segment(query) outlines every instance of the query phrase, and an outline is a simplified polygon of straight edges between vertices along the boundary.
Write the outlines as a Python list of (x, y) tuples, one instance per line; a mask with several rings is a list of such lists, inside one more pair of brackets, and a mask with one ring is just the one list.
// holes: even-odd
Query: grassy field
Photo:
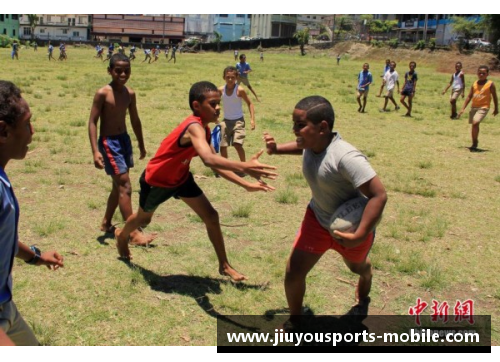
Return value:
[[(98, 230), (111, 184), (105, 173), (94, 168), (86, 126), (95, 90), (109, 82), (105, 64), (93, 58), (93, 49), (68, 48), (68, 62), (47, 62), (46, 48), (21, 50), (19, 62), (10, 60), (10, 49), (0, 49), (1, 77), (20, 86), (32, 109), (35, 132), (28, 156), (22, 161), (13, 161), (6, 167), (21, 205), (20, 237), (26, 244), (36, 244), (43, 250), (56, 249), (64, 255), (66, 268), (54, 273), (16, 261), (14, 269), (15, 299), (26, 320), (32, 324), (41, 343), (51, 345), (216, 345), (216, 314), (249, 314), (282, 313), (286, 305), (283, 284), (286, 259), (311, 194), (301, 174), (301, 157), (264, 155), (261, 161), (278, 166), (280, 175), (274, 193), (249, 193), (217, 177), (196, 158), (191, 165), (198, 182), (220, 214), (231, 265), (251, 278), (238, 286), (217, 275), (217, 261), (201, 221), (184, 203), (172, 200), (161, 206), (148, 230), (159, 234), (152, 248), (133, 248), (134, 260), (130, 266), (118, 260), (113, 240)], [(480, 146), (485, 152), (469, 153), (470, 131), (466, 118), (450, 121), (448, 97), (440, 95), (451, 75), (435, 71), (441, 64), (420, 61), (417, 68), (419, 79), (412, 118), (403, 118), (404, 110), (379, 113), (384, 100), (376, 97), (381, 81), (382, 59), (343, 59), (337, 67), (335, 55), (319, 52), (300, 58), (298, 50), (290, 53), (266, 52), (264, 63), (259, 62), (257, 51), (245, 52), (254, 71), (249, 78), (262, 102), (255, 103), (257, 130), (248, 134), (245, 147), (249, 156), (263, 147), (262, 132), (268, 131), (280, 141), (293, 140), (291, 116), (294, 105), (304, 96), (319, 94), (331, 100), (336, 112), (336, 131), (367, 155), (388, 190), (389, 199), (371, 256), (375, 269), (370, 314), (406, 315), (418, 297), (432, 305), (432, 300), (449, 303), (451, 315), (456, 301), (474, 300), (474, 314), (492, 316), (493, 344), (499, 345), (500, 276), (493, 272), (500, 256), (498, 244), (500, 210), (499, 119), (489, 114), (481, 127)], [(141, 63), (142, 53), (133, 64), (129, 85), (136, 91), (148, 156), (153, 156), (162, 139), (189, 114), (188, 91), (193, 83), (204, 79), (222, 86), (222, 68), (234, 64), (232, 51), (227, 53), (179, 54), (177, 64), (167, 63), (164, 56), (156, 64)], [(354, 285), (358, 279), (347, 270), (338, 254), (329, 251), (309, 275), (305, 303), (314, 314), (343, 315), (354, 302)], [(370, 62), (375, 82), (370, 92), (366, 114), (358, 114), (355, 94), (357, 75), (365, 61)], [(138, 177), (148, 161), (136, 159), (136, 167), (131, 170), (134, 209), (138, 204)], [(395, 58), (400, 76), (406, 71), (410, 56)], [(476, 75), (467, 73), (468, 88)], [(229, 150), (231, 159), (237, 157), (233, 148)]]

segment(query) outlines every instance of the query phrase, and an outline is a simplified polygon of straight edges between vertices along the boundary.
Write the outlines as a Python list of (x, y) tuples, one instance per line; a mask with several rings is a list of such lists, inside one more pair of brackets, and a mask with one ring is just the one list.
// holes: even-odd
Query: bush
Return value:
[(381, 41), (375, 40), (371, 40), (371, 46), (375, 47), (380, 48), (384, 46), (384, 43)]
[(425, 49), (426, 44), (424, 40), (421, 40), (417, 42), (414, 48), (414, 49), (418, 50), (422, 50)]
[(390, 47), (395, 49), (396, 48), (398, 47), (399, 41), (397, 38), (392, 38), (394, 39), (390, 39), (387, 43)]
[(0, 47), (3, 48), (7, 48), (11, 46), (12, 41), (9, 37), (4, 35), (0, 35)]
[(428, 45), (431, 50), (434, 50), (436, 47), (436, 38), (431, 38)]

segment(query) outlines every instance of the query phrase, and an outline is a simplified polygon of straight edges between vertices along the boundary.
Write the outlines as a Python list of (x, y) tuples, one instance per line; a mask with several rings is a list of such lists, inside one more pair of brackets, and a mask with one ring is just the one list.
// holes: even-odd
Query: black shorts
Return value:
[(413, 96), (413, 92), (414, 93), (412, 89), (405, 89), (407, 90), (403, 90), (401, 93), (401, 95), (408, 96)]
[(158, 206), (172, 197), (179, 199), (180, 197), (187, 198), (194, 198), (202, 195), (203, 192), (196, 183), (191, 172), (190, 172), (187, 180), (179, 186), (175, 188), (166, 188), (149, 185), (145, 179), (145, 170), (141, 176), (139, 181), (140, 183), (140, 192), (139, 203), (141, 208), (146, 212), (154, 212)]

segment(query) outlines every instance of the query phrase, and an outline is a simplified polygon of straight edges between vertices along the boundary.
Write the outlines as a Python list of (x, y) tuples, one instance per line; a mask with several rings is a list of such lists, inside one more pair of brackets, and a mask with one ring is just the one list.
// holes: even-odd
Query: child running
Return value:
[[(172, 197), (181, 199), (202, 219), (205, 224), (208, 236), (215, 250), (219, 264), (219, 273), (227, 276), (236, 281), (246, 280), (245, 276), (232, 268), (226, 255), (223, 236), (221, 231), (218, 214), (202, 191), (198, 186), (189, 170), (191, 159), (198, 154), (205, 165), (212, 168), (224, 178), (244, 188), (248, 191), (269, 191), (275, 189), (262, 181), (261, 177), (274, 179), (277, 174), (268, 170), (275, 167), (261, 164), (258, 160), (263, 150), (252, 157), (251, 161), (242, 163), (231, 161), (217, 155), (210, 145), (211, 132), (208, 125), (217, 121), (220, 111), (220, 104), (221, 98), (218, 88), (210, 82), (197, 82), (191, 88), (189, 94), (189, 104), (193, 114), (187, 118), (164, 139), (155, 155), (149, 162), (140, 179), (140, 206), (137, 212), (130, 216), (122, 230), (117, 229), (115, 233), (117, 241), (117, 245), (119, 256), (127, 260), (132, 258), (128, 245), (129, 234), (140, 226), (145, 226), (150, 223), (157, 207)], [(259, 181), (252, 184), (239, 177), (232, 171), (245, 172)]]
[[(363, 70), (359, 73), (358, 77), (357, 98), (358, 106), (359, 104), (358, 112), (365, 113), (366, 104), (367, 102), (367, 98), (369, 91), (369, 87), (373, 80), (371, 72), (369, 72), (369, 64), (364, 62), (363, 66)], [(361, 102), (361, 96), (363, 99), (363, 105)]]
[(396, 66), (396, 62), (392, 61), (391, 60), (389, 69), (386, 73), (383, 78), (383, 85), (386, 85), (387, 92), (385, 96), (384, 105), (383, 109), (379, 110), (382, 112), (387, 112), (387, 106), (389, 99), (394, 105), (396, 111), (400, 109), (395, 100), (393, 96), (395, 85), (397, 85), (397, 93), (400, 93), (399, 81), (399, 77), (397, 71), (395, 70)]
[(49, 43), (48, 48), (48, 60), (50, 61), (51, 59), (56, 60), (53, 56), (53, 49), (54, 49), (52, 44)]
[[(101, 224), (101, 230), (107, 233), (114, 233), (114, 227), (112, 223), (113, 216), (118, 206), (124, 221), (132, 215), (131, 192), (132, 192), (129, 175), (129, 168), (133, 167), (132, 146), (130, 138), (127, 132), (126, 121), (126, 115), (128, 110), (133, 130), (137, 138), (140, 152), (140, 159), (144, 159), (146, 152), (143, 139), (141, 122), (137, 111), (135, 91), (125, 86), (131, 74), (131, 66), (129, 58), (119, 53), (112, 56), (109, 65), (108, 71), (112, 79), (111, 83), (98, 90), (95, 95), (92, 106), (89, 121), (89, 136), (95, 167), (99, 169), (105, 169), (106, 174), (110, 175), (112, 179), (112, 189), (108, 198), (105, 214)], [(143, 234), (138, 230), (133, 230), (131, 236), (131, 243), (140, 246), (148, 245), (154, 238)], [(101, 119), (99, 140), (97, 136), (97, 122)]]
[(451, 109), (451, 114), (450, 119), (457, 119), (458, 114), (457, 113), (457, 100), (460, 95), (464, 98), (465, 96), (465, 87), (466, 89), (464, 72), (462, 70), (462, 63), (458, 61), (455, 65), (455, 73), (452, 74), (450, 82), (443, 92), (443, 96), (451, 86), (452, 88), (450, 99)]
[[(411, 117), (412, 107), (412, 101), (414, 97), (416, 91), (416, 87), (418, 78), (417, 72), (415, 70), (416, 66), (416, 62), (413, 61), (409, 63), (409, 71), (405, 75), (405, 83), (404, 83), (400, 101), (407, 110), (406, 117)], [(405, 101), (406, 97), (408, 97), (408, 105)]]
[(223, 72), (223, 78), (226, 83), (224, 86), (219, 87), (224, 108), (224, 118), (221, 124), (221, 130), (222, 138), (220, 146), (220, 152), (222, 157), (228, 158), (228, 153), (227, 148), (231, 145), (235, 147), (241, 162), (246, 162), (245, 150), (243, 148), (243, 143), (246, 135), (245, 130), (245, 122), (243, 113), (242, 100), (244, 100), (248, 107), (250, 113), (251, 129), (255, 130), (255, 115), (254, 106), (242, 86), (236, 83), (238, 76), (238, 72), (236, 68), (232, 66), (227, 66)]
[(240, 62), (236, 64), (236, 68), (237, 68), (239, 76), (238, 81), (238, 83), (243, 83), (253, 94), (257, 100), (258, 101), (259, 101), (258, 97), (250, 84), (248, 78), (248, 74), (253, 71), (252, 70), (249, 63), (246, 62), (246, 56), (245, 54), (241, 54), (239, 58)]
[(459, 119), (472, 99), (472, 105), (469, 114), (469, 122), (472, 126), (471, 130), (472, 142), (470, 149), (471, 152), (478, 152), (478, 137), (480, 129), (480, 123), (486, 116), (489, 111), (492, 97), (493, 99), (494, 107), (493, 116), (498, 115), (498, 100), (495, 86), (493, 81), (487, 79), (489, 72), (489, 67), (485, 65), (480, 65), (477, 72), (478, 78), (472, 86), (469, 94), (458, 116)]
[[(368, 254), (373, 244), (375, 235), (374, 229), (383, 212), (387, 199), (384, 186), (364, 155), (351, 145), (343, 140), (338, 133), (333, 131), (335, 117), (333, 109), (329, 101), (321, 96), (311, 96), (303, 99), (296, 105), (293, 114), (293, 131), (297, 140), (279, 145), (270, 134), (264, 134), (268, 154), (303, 155), (303, 173), (312, 191), (312, 197), (297, 235), (286, 267), (285, 290), (292, 321), (294, 316), (300, 316), (306, 288), (306, 276), (327, 250), (332, 249), (340, 254), (348, 268), (354, 273), (360, 275), (355, 295), (357, 313), (367, 315), (372, 280), (372, 268)], [(368, 201), (359, 225), (354, 233), (335, 232), (336, 238), (332, 237), (329, 231), (330, 219), (337, 208), (345, 202), (362, 195), (366, 196)]]

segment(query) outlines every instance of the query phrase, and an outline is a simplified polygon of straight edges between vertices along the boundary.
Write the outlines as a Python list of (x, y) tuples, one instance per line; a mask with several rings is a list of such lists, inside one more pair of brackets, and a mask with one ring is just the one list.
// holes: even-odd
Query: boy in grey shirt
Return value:
[[(285, 282), (285, 290), (291, 317), (301, 316), (306, 276), (327, 250), (333, 249), (340, 253), (351, 271), (359, 275), (359, 280), (356, 290), (356, 305), (352, 312), (366, 314), (370, 300), (368, 296), (371, 288), (372, 270), (368, 255), (374, 240), (374, 229), (381, 216), (387, 200), (385, 188), (365, 157), (354, 147), (341, 139), (340, 134), (333, 132), (334, 112), (329, 100), (319, 96), (311, 96), (303, 99), (296, 106), (293, 113), (293, 130), (296, 137), (295, 141), (282, 144), (277, 144), (273, 137), (265, 132), (264, 137), (268, 154), (288, 154), (303, 155), (303, 172), (312, 192), (312, 198), (307, 210), (302, 224), (297, 234), (292, 251), (287, 264)], [(335, 231), (335, 239), (329, 234), (329, 226), (330, 218), (337, 208), (345, 202), (362, 194), (369, 199), (359, 225), (354, 233)]]

